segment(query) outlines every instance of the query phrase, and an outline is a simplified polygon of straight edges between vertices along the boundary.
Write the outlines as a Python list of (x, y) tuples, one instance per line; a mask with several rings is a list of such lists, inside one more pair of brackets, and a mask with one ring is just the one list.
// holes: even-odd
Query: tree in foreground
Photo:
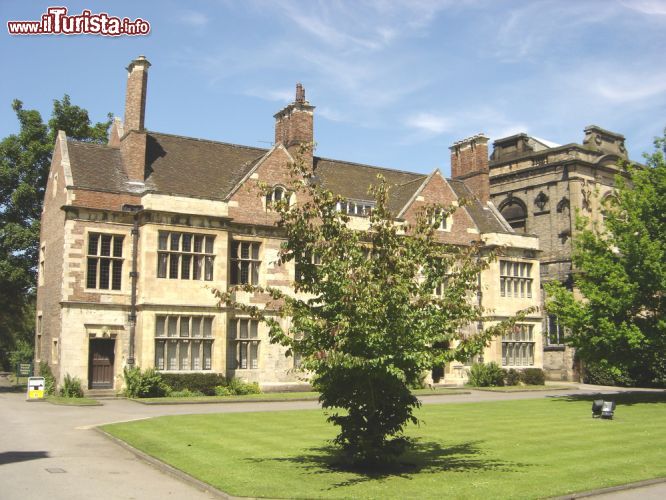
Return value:
[[(265, 322), (269, 325), (271, 341), (287, 347), (287, 354), (302, 358), (301, 366), (320, 395), (321, 406), (331, 411), (327, 420), (341, 428), (334, 442), (342, 448), (353, 463), (371, 466), (393, 460), (403, 452), (408, 442), (403, 433), (408, 423), (418, 423), (413, 411), (421, 404), (409, 389), (431, 368), (453, 360), (465, 360), (479, 353), (491, 338), (502, 334), (515, 320), (495, 325), (479, 332), (467, 333), (470, 325), (483, 320), (483, 312), (472, 298), (476, 296), (479, 274), (493, 257), (479, 246), (460, 247), (438, 243), (434, 238), (435, 230), (451, 210), (433, 205), (412, 225), (397, 225), (394, 215), (387, 209), (388, 187), (381, 177), (370, 191), (375, 200), (367, 231), (350, 229), (348, 216), (336, 208), (344, 199), (319, 186), (310, 166), (299, 160), (292, 165), (291, 189), (297, 203), (290, 205), (287, 196), (269, 206), (278, 213), (285, 239), (279, 255), (282, 265), (293, 261), (296, 270), (295, 295), (273, 288), (245, 285), (233, 287), (226, 292), (215, 291), (221, 302)], [(235, 297), (238, 290), (269, 295), (269, 303), (265, 309), (237, 302)], [(270, 187), (263, 186), (263, 195), (270, 194)]]
[(646, 156), (646, 167), (627, 166), (627, 179), (621, 176), (616, 177), (616, 195), (607, 199), (604, 227), (592, 224), (587, 218), (578, 218), (579, 232), (575, 240), (573, 262), (575, 266), (574, 283), (584, 300), (577, 300), (573, 293), (556, 282), (547, 286), (549, 312), (557, 315), (562, 323), (571, 330), (568, 340), (583, 361), (608, 371), (616, 381), (628, 384), (666, 385), (666, 163), (664, 156), (666, 149), (666, 130), (664, 137), (655, 139), (655, 153)]
[(21, 101), (14, 99), (12, 106), (20, 126), (19, 132), (8, 136), (0, 141), (0, 366), (7, 363), (6, 353), (15, 348), (18, 342), (32, 344), (32, 328), (34, 312), (34, 293), (39, 242), (40, 220), (44, 194), (54, 145), (58, 130), (64, 130), (71, 139), (101, 143), (106, 143), (110, 120), (92, 125), (86, 110), (72, 104), (69, 96), (65, 95), (61, 100), (54, 100), (51, 118), (45, 125), (38, 110), (25, 110)]

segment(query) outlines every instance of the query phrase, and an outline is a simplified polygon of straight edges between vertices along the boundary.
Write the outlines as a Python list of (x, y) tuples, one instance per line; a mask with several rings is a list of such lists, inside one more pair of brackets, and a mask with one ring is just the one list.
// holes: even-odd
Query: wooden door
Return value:
[(113, 388), (113, 376), (115, 343), (115, 339), (90, 339), (89, 372), (89, 388), (94, 389)]

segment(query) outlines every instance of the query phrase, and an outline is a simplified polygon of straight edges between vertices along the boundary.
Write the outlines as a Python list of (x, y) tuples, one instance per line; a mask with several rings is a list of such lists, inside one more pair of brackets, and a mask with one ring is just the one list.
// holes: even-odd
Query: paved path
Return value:
[[(26, 402), (23, 394), (0, 392), (0, 500), (46, 498), (50, 500), (133, 499), (200, 499), (216, 497), (164, 474), (93, 430), (94, 426), (105, 423), (179, 414), (291, 410), (318, 408), (317, 402), (235, 403), (196, 405), (147, 406), (124, 400), (106, 400), (104, 406), (88, 407), (55, 406), (45, 402)], [(572, 391), (552, 391), (503, 394), (475, 391), (470, 394), (449, 396), (430, 396), (424, 399), (424, 404), (486, 401), (539, 398), (556, 395), (617, 392), (618, 388), (602, 388), (594, 386), (572, 387)], [(639, 489), (604, 497), (620, 500), (631, 498), (666, 498), (666, 485), (649, 486), (640, 496), (630, 496)]]

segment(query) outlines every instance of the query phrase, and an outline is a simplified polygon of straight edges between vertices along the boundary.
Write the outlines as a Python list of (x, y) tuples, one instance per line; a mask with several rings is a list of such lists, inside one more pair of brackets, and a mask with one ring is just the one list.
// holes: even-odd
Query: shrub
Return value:
[(184, 390), (177, 391), (173, 391), (168, 395), (171, 397), (193, 397), (204, 396), (203, 392), (197, 391), (192, 391), (188, 389), (182, 389)]
[(507, 371), (506, 370), (505, 379), (505, 384), (508, 386), (515, 386), (519, 384), (521, 380), (521, 375), (519, 371), (512, 368)]
[(63, 385), (60, 390), (60, 394), (62, 397), (75, 398), (82, 398), (84, 394), (81, 384), (81, 380), (77, 377), (71, 377), (68, 372), (64, 378)]
[(229, 396), (233, 395), (233, 394), (229, 388), (225, 386), (220, 385), (215, 387), (215, 395), (218, 396)]
[(504, 371), (496, 362), (491, 362), (486, 364), (478, 363), (473, 364), (471, 368), (468, 372), (470, 385), (477, 387), (481, 387), (504, 386)]
[(628, 373), (620, 367), (611, 365), (607, 361), (603, 360), (597, 363), (589, 362), (585, 363), (583, 373), (583, 382), (588, 384), (612, 386), (624, 386), (628, 387), (634, 385), (634, 381)]
[(231, 378), (228, 382), (227, 386), (232, 395), (237, 395), (258, 394), (262, 392), (257, 382), (248, 383), (236, 378)]
[(527, 385), (545, 385), (545, 373), (542, 369), (538, 368), (527, 368), (522, 371), (521, 378), (522, 382)]
[(45, 395), (54, 395), (56, 387), (55, 380), (51, 369), (49, 365), (45, 361), (41, 361), (39, 365), (39, 375), (45, 379)]
[(33, 356), (33, 349), (32, 345), (28, 342), (22, 339), (18, 339), (15, 346), (15, 350), (11, 351), (9, 354), (9, 360), (11, 364), (12, 369), (16, 369), (17, 365), (21, 363), (27, 363), (32, 362)]
[(226, 379), (223, 375), (215, 373), (162, 373), (162, 381), (174, 391), (182, 391), (186, 389), (195, 392), (200, 392), (204, 395), (209, 396), (215, 395), (215, 387), (222, 385), (226, 385)]
[(126, 396), (133, 398), (156, 397), (161, 397), (169, 394), (172, 390), (163, 381), (161, 375), (152, 368), (147, 369), (144, 373), (139, 367), (124, 367), (125, 392)]

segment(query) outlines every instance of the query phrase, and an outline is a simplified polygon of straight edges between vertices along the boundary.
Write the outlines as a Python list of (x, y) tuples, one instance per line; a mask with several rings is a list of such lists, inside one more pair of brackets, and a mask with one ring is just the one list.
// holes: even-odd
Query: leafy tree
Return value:
[(646, 156), (646, 167), (627, 166), (628, 180), (621, 176), (616, 177), (617, 194), (609, 199), (603, 226), (592, 224), (587, 218), (578, 218), (579, 233), (575, 240), (573, 260), (576, 270), (574, 277), (575, 286), (583, 297), (583, 302), (560, 284), (554, 283), (546, 287), (550, 299), (547, 306), (571, 332), (568, 341), (583, 360), (608, 372), (613, 379), (631, 383), (665, 385), (666, 379), (666, 164), (664, 156), (666, 149), (666, 129), (663, 137), (655, 139), (655, 153)]
[[(413, 411), (421, 404), (408, 388), (426, 371), (455, 359), (464, 360), (478, 353), (488, 342), (513, 324), (513, 320), (492, 326), (480, 332), (470, 332), (469, 325), (482, 320), (483, 313), (474, 300), (479, 274), (493, 257), (479, 246), (462, 247), (437, 243), (434, 237), (435, 230), (451, 210), (441, 206), (428, 206), (431, 217), (421, 214), (414, 225), (399, 225), (387, 207), (389, 188), (380, 175), (377, 185), (369, 189), (376, 203), (369, 217), (370, 228), (365, 231), (350, 229), (348, 216), (338, 211), (335, 205), (344, 200), (320, 186), (310, 166), (298, 159), (293, 165), (290, 189), (299, 202), (290, 206), (287, 196), (269, 206), (279, 215), (278, 226), (283, 230), (285, 239), (279, 255), (281, 263), (293, 262), (296, 269), (295, 295), (280, 289), (248, 285), (233, 286), (227, 292), (215, 291), (222, 303), (245, 312), (268, 323), (271, 341), (287, 347), (287, 353), (300, 356), (302, 369), (311, 376), (311, 383), (320, 393), (321, 406), (331, 411), (327, 420), (341, 428), (335, 441), (355, 464), (376, 465), (394, 459), (402, 453), (408, 443), (403, 434), (408, 423), (418, 423)], [(265, 309), (235, 301), (238, 291), (266, 294), (269, 303)], [(263, 195), (270, 193), (270, 187), (262, 186)], [(433, 293), (440, 286), (441, 296)]]
[(58, 130), (64, 130), (68, 137), (78, 140), (102, 143), (106, 142), (112, 115), (108, 115), (108, 121), (92, 125), (86, 110), (72, 104), (68, 95), (64, 95), (62, 100), (54, 100), (51, 118), (46, 125), (38, 111), (24, 109), (21, 101), (15, 99), (11, 105), (19, 121), (20, 131), (0, 140), (0, 364), (6, 365), (6, 353), (13, 348), (17, 338), (21, 338), (32, 343), (32, 331), (24, 328), (31, 326), (31, 320), (18, 318), (34, 314), (30, 306), (34, 301), (35, 278), (38, 253), (41, 209), (51, 160), (51, 156)]

